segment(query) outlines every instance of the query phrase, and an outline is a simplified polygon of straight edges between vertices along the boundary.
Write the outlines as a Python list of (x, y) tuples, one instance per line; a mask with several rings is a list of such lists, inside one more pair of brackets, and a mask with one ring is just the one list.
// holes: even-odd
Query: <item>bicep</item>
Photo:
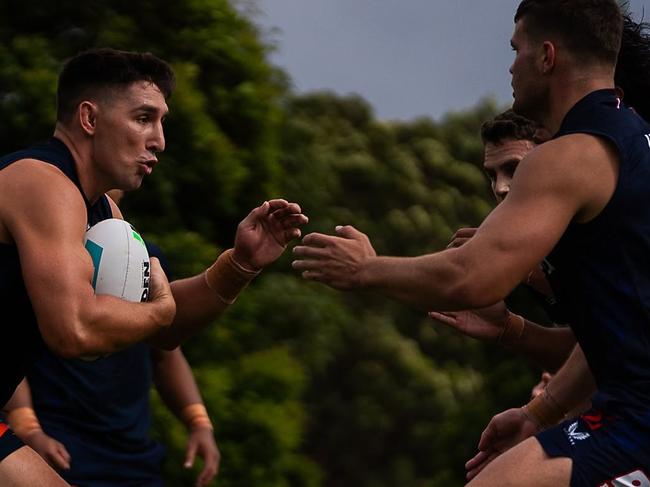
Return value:
[(64, 327), (68, 317), (75, 317), (82, 303), (93, 298), (94, 294), (91, 283), (93, 268), (91, 259), (83, 245), (86, 220), (85, 205), (77, 189), (61, 173), (52, 173), (49, 168), (36, 167), (27, 181), (19, 173), (15, 179), (15, 189), (29, 198), (17, 196), (7, 223), (19, 253), (24, 282), (38, 320), (40, 330), (47, 342), (49, 332)]
[(584, 196), (582, 192), (575, 189), (571, 180), (539, 164), (540, 161), (532, 161), (528, 167), (521, 167), (514, 180), (509, 195), (485, 220), (479, 228), (474, 238), (457, 250), (469, 263), (468, 269), (474, 269), (474, 278), (476, 285), (483, 289), (495, 292), (499, 299), (504, 296), (522, 280), (537, 265), (548, 255), (559, 240), (572, 220), (584, 204)]

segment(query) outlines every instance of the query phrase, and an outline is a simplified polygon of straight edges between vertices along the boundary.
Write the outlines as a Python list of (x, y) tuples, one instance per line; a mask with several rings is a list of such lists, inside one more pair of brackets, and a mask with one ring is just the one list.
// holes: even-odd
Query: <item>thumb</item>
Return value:
[(334, 228), (338, 236), (346, 238), (355, 239), (365, 235), (361, 232), (351, 225), (347, 225), (343, 226), (339, 225)]
[(183, 465), (187, 470), (193, 466), (196, 455), (197, 450), (197, 446), (195, 442), (192, 442), (188, 444), (184, 463)]

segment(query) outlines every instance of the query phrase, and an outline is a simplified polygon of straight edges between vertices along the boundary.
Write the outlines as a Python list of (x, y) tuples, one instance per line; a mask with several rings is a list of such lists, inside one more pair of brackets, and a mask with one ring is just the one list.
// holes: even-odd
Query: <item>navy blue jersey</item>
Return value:
[[(27, 376), (31, 388), (35, 410), (45, 433), (62, 442), (71, 455), (71, 470), (60, 472), (66, 481), (78, 486), (127, 485), (159, 485), (164, 449), (149, 438), (150, 422), (149, 393), (152, 381), (151, 351), (148, 345), (140, 343), (126, 349), (91, 362), (75, 359), (65, 359), (46, 351)], [(158, 257), (166, 274), (170, 278), (167, 261), (156, 246), (146, 242), (149, 255)]]
[(636, 416), (650, 426), (650, 126), (617, 99), (613, 90), (599, 90), (590, 94), (577, 103), (566, 116), (556, 137), (579, 133), (592, 134), (609, 142), (617, 151), (619, 162), (618, 181), (613, 195), (601, 213), (591, 221), (583, 224), (572, 222), (545, 262), (546, 271), (557, 298), (570, 314), (569, 321), (584, 352), (597, 384), (598, 391), (593, 400), (594, 407), (607, 413)]
[[(44, 348), (38, 329), (35, 315), (25, 288), (20, 265), (18, 250), (14, 244), (0, 243), (0, 307), (5, 315), (2, 332), (4, 346), (0, 355), (0, 406), (7, 402), (24, 376), (29, 366), (40, 354)], [(95, 203), (91, 205), (83, 194), (72, 155), (64, 143), (53, 137), (43, 144), (24, 150), (16, 152), (0, 158), (0, 170), (21, 159), (35, 159), (56, 166), (77, 186), (86, 203), (88, 224), (92, 224), (113, 216), (107, 199), (104, 195)]]

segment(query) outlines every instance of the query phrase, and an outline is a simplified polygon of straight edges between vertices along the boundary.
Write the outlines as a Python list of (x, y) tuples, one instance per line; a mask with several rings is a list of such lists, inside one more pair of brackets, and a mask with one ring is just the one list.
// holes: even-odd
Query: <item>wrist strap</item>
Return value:
[(564, 411), (561, 406), (551, 395), (546, 388), (544, 391), (529, 402), (524, 408), (524, 412), (528, 417), (539, 425), (543, 429), (547, 428), (556, 424), (566, 417)]
[(20, 407), (11, 410), (7, 415), (7, 419), (12, 429), (19, 438), (23, 438), (33, 431), (42, 430), (42, 429), (34, 410), (30, 407)]
[(525, 319), (521, 316), (509, 311), (505, 324), (497, 340), (498, 343), (504, 346), (512, 348), (517, 345), (523, 334), (525, 326)]
[(213, 265), (208, 268), (204, 273), (205, 282), (208, 287), (215, 292), (216, 296), (223, 302), (229, 305), (234, 303), (239, 293), (258, 275), (260, 271), (252, 271), (245, 268), (235, 261), (232, 256), (234, 249), (228, 249), (219, 256)]
[(204, 405), (200, 403), (194, 403), (183, 408), (180, 413), (180, 417), (181, 419), (188, 429), (207, 428), (213, 430), (213, 426), (206, 409)]

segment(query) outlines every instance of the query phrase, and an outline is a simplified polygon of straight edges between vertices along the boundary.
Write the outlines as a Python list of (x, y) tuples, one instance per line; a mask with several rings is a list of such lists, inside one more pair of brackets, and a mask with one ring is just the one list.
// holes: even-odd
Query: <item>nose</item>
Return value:
[(499, 202), (503, 201), (509, 192), (510, 186), (510, 180), (507, 178), (500, 178), (498, 177), (494, 188), (494, 192), (496, 197)]
[(147, 143), (147, 149), (153, 153), (163, 152), (165, 148), (165, 140), (163, 127), (161, 123), (157, 123)]

